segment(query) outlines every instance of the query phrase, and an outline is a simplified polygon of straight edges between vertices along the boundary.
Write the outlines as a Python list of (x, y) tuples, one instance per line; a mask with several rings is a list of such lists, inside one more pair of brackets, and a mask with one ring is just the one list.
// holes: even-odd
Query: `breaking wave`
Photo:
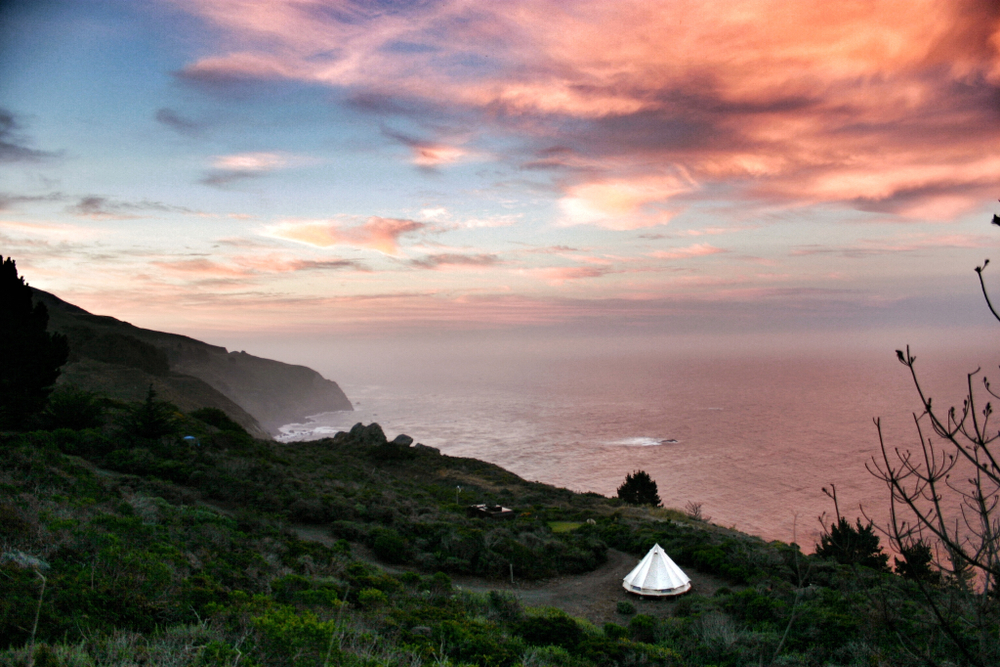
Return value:
[(645, 447), (658, 446), (678, 443), (679, 441), (672, 438), (666, 439), (647, 437), (632, 437), (611, 442), (610, 445), (634, 447)]

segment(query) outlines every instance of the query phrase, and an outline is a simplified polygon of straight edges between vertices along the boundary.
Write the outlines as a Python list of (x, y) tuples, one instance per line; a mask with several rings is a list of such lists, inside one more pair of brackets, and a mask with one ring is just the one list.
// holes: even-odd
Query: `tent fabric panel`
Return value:
[(627, 590), (643, 595), (656, 595), (663, 596), (680, 594), (690, 589), (690, 579), (669, 557), (657, 543), (630, 573), (623, 580), (623, 587)]

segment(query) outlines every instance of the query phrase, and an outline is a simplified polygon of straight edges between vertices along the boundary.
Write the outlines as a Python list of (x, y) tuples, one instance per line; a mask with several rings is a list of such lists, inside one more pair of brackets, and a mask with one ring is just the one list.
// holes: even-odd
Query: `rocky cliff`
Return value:
[(139, 328), (111, 317), (94, 315), (49, 293), (34, 288), (34, 298), (46, 304), (50, 315), (49, 329), (66, 334), (70, 343), (70, 361), (63, 369), (60, 383), (70, 383), (123, 400), (142, 400), (151, 384), (163, 399), (172, 402), (185, 411), (203, 407), (218, 407), (257, 437), (271, 437), (284, 424), (302, 421), (309, 415), (330, 411), (353, 410), (352, 405), (338, 385), (305, 366), (292, 365), (239, 352), (234, 352), (185, 336)]

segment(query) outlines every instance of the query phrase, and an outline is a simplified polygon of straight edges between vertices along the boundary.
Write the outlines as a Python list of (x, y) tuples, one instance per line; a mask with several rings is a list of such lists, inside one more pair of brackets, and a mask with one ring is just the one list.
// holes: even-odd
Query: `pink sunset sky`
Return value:
[(797, 0), (669, 1), (450, 0), (363, 2), (336, 0), (104, 0), (4, 3), (0, 32), (0, 254), (13, 257), (30, 283), (85, 308), (145, 326), (223, 342), (234, 332), (265, 336), (393, 336), (406, 332), (577, 330), (676, 333), (818, 332), (987, 325), (973, 268), (996, 249), (1000, 230), (989, 224), (1000, 196), (1000, 5), (991, 0), (801, 2)]

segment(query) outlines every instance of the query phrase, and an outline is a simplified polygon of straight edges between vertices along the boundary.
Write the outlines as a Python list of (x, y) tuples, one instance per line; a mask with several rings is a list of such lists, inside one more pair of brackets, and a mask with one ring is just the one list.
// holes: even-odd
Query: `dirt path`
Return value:
[[(631, 602), (637, 612), (662, 617), (671, 615), (679, 598), (645, 598), (626, 592), (622, 586), (622, 579), (640, 560), (631, 555), (609, 548), (607, 562), (594, 571), (578, 575), (568, 575), (544, 581), (518, 583), (489, 581), (473, 577), (452, 577), (457, 586), (480, 592), (490, 590), (508, 591), (516, 594), (525, 606), (551, 606), (565, 611), (571, 615), (585, 618), (598, 625), (608, 622), (626, 623), (629, 617), (617, 613), (617, 602), (622, 601)], [(692, 590), (703, 595), (711, 595), (720, 587), (727, 584), (721, 580), (687, 568), (686, 573), (692, 578)]]
[[(573, 616), (585, 618), (598, 625), (608, 622), (627, 623), (629, 617), (617, 613), (617, 602), (630, 601), (638, 612), (659, 617), (671, 616), (679, 598), (645, 598), (626, 592), (622, 586), (622, 579), (639, 562), (638, 558), (610, 548), (607, 562), (592, 572), (576, 575), (568, 575), (542, 581), (518, 581), (516, 576), (513, 584), (508, 580), (500, 581), (455, 574), (452, 579), (456, 587), (477, 592), (494, 590), (514, 593), (524, 605), (532, 607), (549, 606), (560, 609)], [(722, 580), (691, 569), (684, 570), (692, 580), (692, 591), (704, 595), (713, 595), (718, 588), (729, 585)], [(318, 542), (330, 547), (336, 542), (322, 526), (292, 525), (293, 529), (300, 539)], [(398, 573), (415, 568), (389, 566), (378, 561), (368, 548), (356, 543), (351, 543), (352, 553), (358, 558), (377, 565), (390, 573)]]

